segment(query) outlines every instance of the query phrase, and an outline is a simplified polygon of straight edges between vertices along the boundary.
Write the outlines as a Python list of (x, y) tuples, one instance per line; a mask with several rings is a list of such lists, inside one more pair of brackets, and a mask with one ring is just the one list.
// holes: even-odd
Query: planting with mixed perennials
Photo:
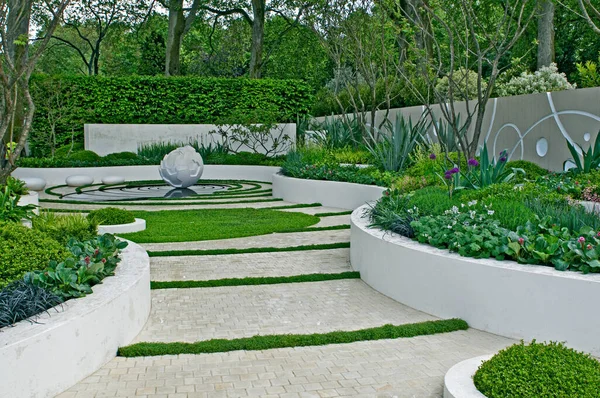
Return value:
[[(104, 278), (114, 275), (116, 267), (120, 261), (119, 253), (127, 246), (127, 242), (121, 241), (109, 234), (97, 237), (97, 224), (94, 218), (90, 220), (81, 215), (57, 215), (43, 211), (39, 216), (34, 214), (34, 206), (20, 207), (16, 205), (22, 195), (28, 193), (22, 183), (10, 177), (6, 184), (0, 188), (0, 328), (12, 325), (24, 319), (35, 321), (36, 316), (70, 299), (82, 297), (92, 293), (92, 287), (102, 282)], [(31, 221), (32, 229), (22, 225), (22, 219)]]

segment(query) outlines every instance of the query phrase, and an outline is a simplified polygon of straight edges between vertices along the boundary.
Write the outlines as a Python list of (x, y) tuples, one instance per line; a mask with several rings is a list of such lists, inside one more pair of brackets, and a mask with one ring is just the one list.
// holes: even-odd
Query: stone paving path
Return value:
[(351, 271), (349, 260), (349, 249), (333, 249), (293, 252), (281, 252), (227, 255), (154, 257), (151, 260), (151, 272), (153, 281), (206, 280), (217, 279), (274, 276), (289, 276), (305, 274), (326, 273), (338, 273)]
[[(444, 373), (460, 360), (494, 352), (514, 342), (508, 339), (471, 329), (466, 331), (405, 339), (385, 340), (336, 345), (208, 354), (131, 358), (117, 358), (58, 397), (63, 398), (129, 397), (160, 398), (234, 397), (441, 397)], [(147, 324), (135, 341), (170, 342), (183, 341), (190, 342), (215, 338), (233, 338), (282, 333), (309, 333), (359, 329), (387, 324), (413, 323), (436, 318), (403, 305), (376, 292), (359, 279), (306, 283), (208, 288), (152, 290), (152, 313)], [(151, 259), (152, 281), (205, 280), (259, 276), (285, 276), (318, 273), (337, 273), (351, 270), (348, 249), (205, 256), (156, 257)], [(295, 246), (349, 241), (350, 230), (325, 231), (279, 234), (212, 241), (142, 245), (149, 250), (209, 249)], [(323, 218), (319, 226), (348, 224), (349, 215)], [(342, 211), (338, 209), (318, 207), (292, 210), (311, 214)]]

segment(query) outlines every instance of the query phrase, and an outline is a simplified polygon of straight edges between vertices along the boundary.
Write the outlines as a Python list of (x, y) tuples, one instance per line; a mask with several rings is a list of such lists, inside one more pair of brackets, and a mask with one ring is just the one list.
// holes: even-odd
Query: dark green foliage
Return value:
[(31, 322), (35, 321), (35, 316), (55, 306), (59, 305), (62, 301), (58, 296), (41, 287), (30, 284), (22, 280), (17, 280), (0, 290), (0, 328), (6, 327), (28, 318)]
[(315, 282), (346, 279), (360, 279), (360, 272), (344, 272), (335, 274), (309, 274), (293, 276), (273, 277), (259, 277), (237, 278), (231, 278), (214, 280), (198, 281), (183, 281), (151, 282), (151, 288), (154, 289), (193, 288), (203, 288), (227, 286), (265, 285), (273, 284), (292, 283)]
[(501, 398), (562, 397), (595, 398), (600, 397), (600, 363), (589, 355), (574, 350), (566, 347), (561, 343), (538, 343), (534, 340), (530, 345), (526, 345), (522, 342), (502, 350), (492, 358), (481, 365), (475, 374), (473, 380), (478, 390), (488, 398)]
[(240, 208), (242, 209), (211, 209), (149, 212), (135, 212), (136, 216), (146, 220), (148, 228), (144, 231), (122, 235), (138, 243), (179, 242), (224, 239), (239, 237), (252, 236), (302, 229), (319, 222), (319, 217), (297, 212), (282, 212), (270, 209)]
[(457, 203), (461, 204), (459, 201), (449, 198), (447, 191), (444, 188), (432, 186), (434, 187), (427, 187), (420, 190), (416, 191), (411, 195), (410, 204), (411, 207), (416, 207), (421, 215), (438, 215), (443, 213)]
[(18, 160), (19, 167), (42, 168), (49, 168), (92, 167), (111, 167), (122, 166), (145, 165), (156, 165), (159, 163), (154, 160), (150, 160), (142, 158), (130, 159), (112, 159), (100, 158), (97, 160), (76, 160), (72, 158), (64, 158), (60, 157), (50, 158), (27, 158), (23, 157)]
[(78, 240), (86, 240), (93, 239), (97, 234), (97, 224), (89, 221), (82, 214), (58, 215), (51, 212), (45, 211), (33, 219), (33, 228), (46, 234), (65, 246), (72, 237)]
[(262, 350), (278, 348), (313, 346), (336, 344), (345, 344), (360, 341), (369, 341), (385, 339), (408, 338), (423, 335), (430, 335), (468, 329), (467, 323), (459, 319), (450, 319), (400, 325), (386, 325), (378, 327), (353, 331), (337, 331), (323, 334), (301, 335), (268, 335), (228, 340), (224, 339), (215, 339), (193, 343), (139, 343), (119, 348), (118, 355), (124, 357), (151, 356), (227, 352), (241, 350)]
[(63, 245), (51, 238), (45, 233), (27, 228), (17, 223), (0, 224), (0, 287), (4, 286), (10, 282), (19, 279), (28, 271), (45, 268), (51, 260), (61, 261), (66, 258), (68, 254)]
[(71, 162), (96, 162), (101, 160), (102, 159), (99, 155), (92, 151), (86, 150), (81, 150), (83, 151), (78, 151), (71, 154), (68, 158)]
[(562, 228), (566, 228), (570, 231), (575, 233), (579, 231), (584, 227), (589, 227), (594, 230), (600, 230), (600, 219), (596, 213), (586, 211), (585, 207), (578, 205), (572, 205), (564, 200), (546, 200), (542, 198), (529, 197), (525, 199), (524, 204), (534, 213), (538, 215), (540, 219), (549, 218), (550, 222)]
[(506, 166), (509, 169), (513, 168), (520, 169), (524, 170), (525, 176), (520, 173), (516, 175), (514, 181), (518, 183), (523, 181), (525, 179), (532, 181), (536, 180), (540, 177), (549, 174), (549, 171), (543, 168), (532, 162), (527, 161), (523, 160), (515, 160), (507, 163)]
[(61, 158), (66, 158), (72, 153), (84, 150), (84, 143), (82, 142), (74, 142), (62, 146), (55, 150), (54, 157)]
[(339, 212), (321, 213), (317, 213), (314, 215), (318, 217), (322, 217), (337, 216), (348, 215), (352, 214), (352, 211), (345, 211), (343, 212)]
[(119, 152), (117, 153), (113, 153), (106, 155), (102, 158), (105, 161), (109, 161), (128, 160), (136, 160), (140, 157), (135, 153), (131, 152)]
[(368, 211), (371, 223), (368, 227), (374, 227), (393, 232), (410, 238), (414, 237), (414, 231), (410, 224), (418, 214), (416, 208), (410, 208), (410, 197), (403, 195), (399, 195), (386, 191), (383, 197), (372, 206)]
[(21, 196), (27, 194), (28, 190), (24, 182), (10, 176), (6, 180), (6, 185), (0, 185), (0, 222), (21, 222), (22, 219), (26, 219), (30, 220), (35, 216), (34, 211), (36, 206), (32, 204), (21, 206), (19, 203)]
[(566, 142), (569, 150), (576, 165), (577, 166), (570, 171), (578, 174), (583, 173), (587, 173), (597, 169), (600, 165), (600, 130), (596, 137), (594, 144), (586, 151), (580, 145), (581, 156), (577, 151), (574, 145), (568, 140)]
[[(228, 79), (189, 77), (150, 77), (132, 76), (128, 77), (66, 76), (59, 77), (35, 76), (31, 82), (34, 100), (38, 106), (34, 120), (31, 141), (36, 153), (45, 153), (43, 138), (38, 134), (49, 130), (45, 98), (57, 93), (49, 92), (59, 86), (61, 97), (64, 101), (63, 114), (56, 127), (58, 145), (67, 143), (74, 131), (77, 140), (81, 138), (84, 123), (123, 124), (216, 124), (231, 117), (233, 112), (238, 115), (270, 114), (279, 122), (295, 122), (298, 114), (307, 114), (311, 100), (310, 88), (304, 82), (293, 80), (244, 79)], [(48, 83), (52, 80), (60, 80), (60, 85)], [(260, 123), (264, 120), (253, 120)]]
[(101, 209), (92, 211), (87, 215), (87, 219), (92, 223), (98, 225), (114, 225), (129, 224), (135, 222), (135, 217), (133, 213), (127, 210), (111, 207)]
[(149, 257), (189, 256), (218, 255), (243, 254), (256, 253), (281, 252), (306, 251), (315, 250), (326, 250), (346, 248), (350, 247), (350, 242), (339, 242), (341, 243), (309, 245), (305, 245), (288, 247), (269, 247), (259, 248), (237, 249), (223, 249), (201, 250), (182, 250), (160, 251), (148, 251)]

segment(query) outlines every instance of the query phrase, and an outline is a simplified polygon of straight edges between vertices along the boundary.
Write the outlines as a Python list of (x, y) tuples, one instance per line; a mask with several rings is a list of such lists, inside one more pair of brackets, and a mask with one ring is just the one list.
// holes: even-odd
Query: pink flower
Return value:
[(521, 245), (523, 245), (525, 240), (523, 240), (525, 239), (521, 237), (518, 239), (518, 243)]
[(582, 236), (581, 235), (578, 239), (578, 242), (583, 244), (585, 242), (585, 238)]
[(587, 250), (592, 250), (593, 248), (594, 247), (590, 244), (587, 245)]
[(91, 263), (90, 262), (90, 257), (88, 256), (86, 256), (84, 260), (86, 263), (87, 264)]
[(104, 263), (106, 263), (106, 259), (104, 258), (102, 258), (101, 262)]

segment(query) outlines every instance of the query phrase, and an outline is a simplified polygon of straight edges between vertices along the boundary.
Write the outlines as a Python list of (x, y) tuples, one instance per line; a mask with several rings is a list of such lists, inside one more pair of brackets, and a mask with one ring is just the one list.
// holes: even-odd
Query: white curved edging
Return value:
[(93, 287), (94, 294), (66, 302), (60, 312), (49, 310), (50, 315), (45, 314), (38, 319), (35, 325), (23, 320), (13, 327), (0, 329), (0, 374), (2, 378), (0, 385), (0, 397), (51, 397), (67, 389), (99, 369), (114, 357), (119, 347), (130, 343), (141, 330), (148, 319), (151, 305), (149, 259), (145, 249), (129, 241), (129, 246), (121, 252), (122, 260), (117, 267), (115, 276), (106, 278), (103, 283)]
[(98, 234), (101, 235), (106, 234), (104, 233), (115, 234), (130, 233), (142, 231), (146, 229), (146, 222), (144, 219), (136, 218), (135, 222), (127, 224), (109, 225), (98, 225)]
[[(18, 168), (11, 174), (17, 178), (42, 178), (47, 181), (48, 186), (64, 185), (67, 177), (76, 174), (84, 174), (93, 177), (95, 181), (100, 181), (104, 178), (114, 176), (119, 176), (128, 181), (153, 180), (161, 180), (158, 164), (148, 166), (131, 166), (64, 168)], [(200, 183), (203, 179), (210, 180), (251, 180), (256, 181), (271, 182), (273, 174), (279, 172), (280, 168), (273, 166), (248, 166), (226, 165), (205, 165), (203, 174)]]
[(489, 360), (493, 355), (485, 355), (460, 362), (449, 369), (444, 378), (444, 389), (443, 398), (485, 398), (485, 395), (478, 391), (473, 382), (473, 377), (481, 364), (485, 361)]
[(285, 201), (297, 203), (320, 203), (324, 206), (353, 210), (360, 206), (372, 201), (378, 200), (386, 189), (378, 186), (341, 182), (303, 179), (288, 177), (276, 173), (273, 177), (273, 196), (276, 198), (281, 198)]
[(376, 290), (404, 304), (441, 318), (461, 318), (474, 328), (516, 339), (564, 341), (570, 347), (600, 356), (600, 342), (593, 331), (600, 330), (600, 314), (597, 310), (597, 304), (600, 300), (600, 274), (585, 275), (575, 272), (561, 272), (545, 266), (527, 266), (511, 261), (481, 260), (470, 258), (422, 244), (392, 233), (368, 227), (369, 219), (361, 217), (368, 207), (364, 206), (355, 210), (351, 218), (351, 263), (354, 270), (360, 271), (362, 279)]

